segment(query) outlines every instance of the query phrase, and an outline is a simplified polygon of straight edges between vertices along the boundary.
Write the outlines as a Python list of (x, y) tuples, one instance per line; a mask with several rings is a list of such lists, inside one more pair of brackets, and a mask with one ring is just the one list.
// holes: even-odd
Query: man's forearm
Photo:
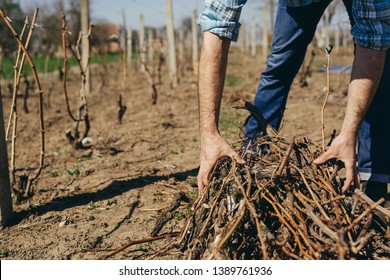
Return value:
[(218, 128), (218, 123), (225, 78), (226, 73), (228, 53), (230, 45), (230, 39), (222, 38), (208, 32), (204, 32), (200, 62), (199, 67), (199, 111), (201, 144), (200, 167), (197, 178), (198, 180), (199, 191), (203, 192), (205, 186), (209, 186), (209, 175), (218, 160), (223, 157), (230, 157), (235, 159), (237, 163), (241, 164), (245, 163), (244, 159), (235, 151), (230, 146), (220, 134)]
[(345, 117), (341, 131), (342, 134), (350, 135), (356, 137), (360, 126), (366, 112), (376, 92), (383, 71), (386, 54), (386, 51), (377, 51), (357, 46), (349, 88), (347, 105)]
[(336, 158), (344, 163), (346, 171), (346, 179), (342, 191), (344, 192), (350, 187), (353, 182), (356, 187), (359, 181), (356, 164), (356, 147), (358, 131), (366, 112), (369, 107), (371, 102), (375, 95), (383, 71), (386, 52), (377, 51), (357, 46), (348, 94), (346, 113), (341, 130), (340, 135), (334, 140), (332, 145), (329, 150), (317, 158), (314, 162), (316, 164), (322, 164), (333, 158)]
[(209, 32), (204, 32), (199, 68), (199, 79), (198, 83), (199, 89), (199, 108), (200, 126), (201, 138), (208, 134), (218, 133), (218, 122), (222, 95), (227, 67), (228, 53), (231, 41), (225, 38), (221, 38)]

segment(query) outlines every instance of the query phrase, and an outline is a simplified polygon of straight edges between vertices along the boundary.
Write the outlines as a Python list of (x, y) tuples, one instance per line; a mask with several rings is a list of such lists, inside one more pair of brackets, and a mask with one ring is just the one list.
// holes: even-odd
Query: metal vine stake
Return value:
[[(18, 34), (13, 27), (9, 19), (0, 7), (0, 15), (3, 21), (12, 33), (19, 46), (18, 53), (14, 69), (14, 79), (13, 96), (9, 120), (7, 128), (6, 139), (8, 140), (10, 129), (12, 124), (11, 157), (11, 164), (10, 168), (11, 178), (12, 190), (17, 199), (30, 196), (32, 184), (39, 176), (44, 166), (45, 142), (44, 117), (43, 108), (43, 92), (35, 65), (28, 51), (28, 48), (35, 25), (36, 20), (38, 13), (38, 8), (35, 12), (31, 24), (29, 22), (28, 17), (27, 17), (21, 34)], [(16, 97), (21, 80), (23, 67), (26, 58), (32, 71), (35, 83), (38, 89), (39, 114), (41, 135), (41, 150), (39, 158), (39, 166), (36, 171), (27, 176), (26, 175), (20, 176), (18, 185), (16, 177), (16, 166), (15, 162), (16, 152), (17, 113), (17, 99)], [(25, 44), (22, 41), (22, 37), (28, 25), (30, 25), (30, 29)]]
[[(88, 110), (87, 98), (85, 89), (87, 80), (87, 76), (86, 74), (90, 64), (90, 40), (93, 26), (90, 22), (88, 33), (86, 35), (88, 39), (88, 59), (87, 64), (83, 66), (81, 62), (80, 49), (81, 36), (84, 35), (80, 32), (75, 47), (72, 47), (70, 39), (68, 27), (66, 21), (66, 17), (64, 13), (62, 15), (62, 42), (64, 61), (63, 82), (63, 86), (66, 104), (68, 113), (74, 123), (74, 133), (73, 135), (70, 129), (67, 130), (66, 135), (70, 143), (77, 149), (84, 148), (83, 140), (87, 137), (90, 129), (90, 123), (89, 119)], [(77, 114), (77, 117), (74, 116), (70, 108), (69, 102), (69, 98), (67, 88), (67, 74), (68, 62), (67, 49), (69, 49), (72, 54), (77, 61), (80, 72), (81, 78), (80, 101)], [(80, 122), (84, 122), (84, 132), (80, 138), (79, 128)]]

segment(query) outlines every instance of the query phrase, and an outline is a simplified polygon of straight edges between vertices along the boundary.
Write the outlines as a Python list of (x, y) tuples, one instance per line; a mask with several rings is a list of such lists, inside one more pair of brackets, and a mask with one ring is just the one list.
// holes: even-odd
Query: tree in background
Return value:
[[(0, 31), (1, 37), (0, 46), (1, 46), (3, 50), (4, 56), (8, 56), (12, 54), (17, 48), (17, 44), (14, 39), (12, 33), (8, 32), (7, 28), (4, 24), (0, 24)], [(19, 3), (14, 0), (0, 0), (0, 5), (5, 13), (7, 15), (11, 18), (20, 19), (25, 20), (22, 17), (23, 14), (20, 6)], [(23, 25), (23, 23), (21, 23), (21, 29)]]

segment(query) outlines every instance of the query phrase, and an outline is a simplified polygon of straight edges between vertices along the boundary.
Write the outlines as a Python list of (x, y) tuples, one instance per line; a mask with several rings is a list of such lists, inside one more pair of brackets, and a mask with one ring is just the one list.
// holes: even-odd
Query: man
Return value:
[[(385, 65), (386, 51), (390, 45), (389, 23), (390, 19), (390, 2), (386, 0), (362, 0), (353, 2), (353, 8), (355, 23), (352, 30), (356, 45), (356, 52), (351, 77), (345, 118), (339, 135), (334, 141), (329, 150), (314, 161), (317, 164), (321, 164), (332, 158), (336, 158), (344, 163), (346, 170), (346, 180), (342, 191), (347, 190), (352, 183), (357, 184), (359, 180), (356, 165), (356, 150), (357, 135), (365, 114), (376, 92)], [(206, 9), (198, 19), (204, 33), (199, 72), (199, 101), (201, 148), (201, 162), (198, 177), (198, 184), (200, 192), (208, 182), (208, 175), (218, 159), (225, 156), (233, 157), (240, 164), (245, 163), (220, 134), (218, 128), (219, 113), (227, 64), (227, 59), (230, 42), (237, 40), (240, 12), (247, 0), (205, 0)], [(263, 73), (255, 100), (255, 104), (275, 128), (279, 127), (290, 86), (302, 62), (305, 51), (313, 36), (317, 24), (323, 12), (331, 0), (280, 0), (276, 19), (272, 50), (268, 60), (267, 70)], [(359, 161), (363, 175), (378, 180), (386, 188), (390, 172), (389, 167), (390, 157), (389, 152), (377, 152), (372, 157), (373, 144), (381, 141), (383, 130), (374, 132), (376, 138), (369, 141), (371, 131), (383, 125), (383, 119), (377, 120), (369, 111), (360, 132)], [(379, 94), (373, 105), (389, 102), (389, 94)], [(247, 135), (254, 135), (257, 125), (253, 119), (248, 124), (246, 131)], [(284, 76), (280, 75), (280, 67), (291, 69)], [(389, 89), (389, 85), (382, 81), (380, 89)], [(387, 132), (385, 139), (390, 140), (389, 132)], [(387, 62), (386, 72), (390, 70)], [(383, 117), (387, 111), (382, 109)], [(377, 175), (375, 167), (380, 171)], [(344, 4), (352, 3), (348, 0)]]

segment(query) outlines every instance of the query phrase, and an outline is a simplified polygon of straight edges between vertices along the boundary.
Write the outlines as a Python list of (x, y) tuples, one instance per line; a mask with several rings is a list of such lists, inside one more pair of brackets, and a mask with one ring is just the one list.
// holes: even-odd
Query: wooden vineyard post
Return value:
[(197, 12), (195, 8), (192, 13), (191, 27), (192, 31), (192, 61), (193, 73), (196, 77), (198, 74), (199, 52), (198, 34), (198, 30), (196, 22), (196, 20)]
[(334, 39), (335, 45), (335, 50), (336, 54), (339, 54), (340, 48), (340, 27), (338, 24), (335, 29), (335, 41)]
[(272, 37), (274, 33), (275, 12), (274, 11), (274, 0), (269, 0), (270, 10), (269, 8), (270, 18), (270, 33)]
[(343, 49), (346, 50), (348, 46), (348, 38), (349, 32), (347, 28), (343, 28), (342, 31), (342, 37), (343, 35), (342, 43)]
[(256, 24), (255, 17), (253, 17), (252, 20), (251, 37), (251, 54), (252, 56), (256, 56)]
[(171, 81), (171, 87), (174, 88), (178, 85), (178, 79), (177, 70), (176, 57), (175, 38), (173, 20), (173, 13), (172, 0), (166, 0), (166, 5), (167, 27), (167, 36), (168, 40), (169, 56), (169, 73)]
[(182, 29), (179, 30), (178, 46), (178, 58), (179, 68), (178, 72), (179, 76), (179, 79), (183, 79), (185, 66), (184, 67), (185, 62), (184, 43), (184, 30)]
[(268, 8), (267, 3), (264, 3), (263, 8), (263, 33), (262, 31), (263, 38), (262, 51), (262, 55), (265, 61), (267, 60), (267, 56), (269, 51), (268, 48), (269, 44), (268, 27)]
[(2, 226), (9, 224), (13, 214), (11, 193), (10, 186), (9, 171), (8, 164), (7, 147), (5, 139), (5, 133), (3, 116), (2, 103), (2, 95), (0, 91), (0, 209), (0, 222)]
[(248, 31), (248, 25), (245, 23), (242, 24), (240, 35), (241, 34), (239, 38), (240, 42), (240, 47), (241, 51), (245, 54), (247, 54), (249, 53), (250, 41), (250, 35)]
[(89, 94), (91, 90), (91, 74), (90, 69), (85, 67), (89, 62), (89, 40), (88, 36), (89, 32), (89, 0), (81, 0), (81, 27), (82, 37), (81, 41), (82, 53), (82, 64), (83, 68), (86, 68), (86, 71), (85, 76), (86, 74), (85, 94)]
[(139, 40), (139, 48), (141, 67), (141, 72), (145, 72), (146, 55), (145, 39), (145, 32), (144, 21), (144, 17), (142, 13), (140, 16), (140, 21)]
[(154, 49), (153, 45), (154, 37), (153, 30), (151, 29), (149, 30), (148, 31), (148, 45), (147, 43), (148, 49), (148, 57), (149, 63), (153, 65), (154, 63)]
[(129, 68), (131, 66), (132, 52), (132, 28), (130, 27), (128, 27), (128, 30), (126, 36), (127, 36), (126, 41), (127, 39), (127, 64)]

